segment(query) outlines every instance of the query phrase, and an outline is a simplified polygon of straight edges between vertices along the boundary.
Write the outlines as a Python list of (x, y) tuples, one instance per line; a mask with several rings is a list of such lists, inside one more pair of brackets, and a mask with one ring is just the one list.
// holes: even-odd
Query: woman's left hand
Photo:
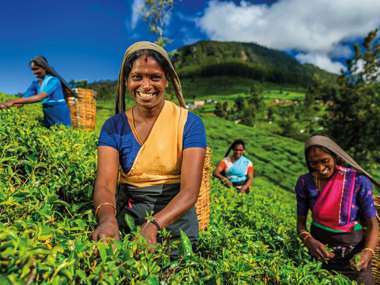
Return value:
[(250, 186), (243, 185), (243, 187), (242, 185), (240, 189), (238, 188), (239, 189), (241, 193), (248, 193), (249, 187)]
[(4, 108), (9, 108), (13, 106), (14, 105), (14, 101), (12, 100), (10, 100), (5, 102), (2, 104), (6, 107)]
[(372, 253), (369, 251), (362, 251), (358, 253), (350, 260), (350, 264), (355, 270), (359, 271), (363, 269), (367, 269), (369, 263), (372, 257)]
[(147, 222), (143, 224), (141, 229), (141, 233), (144, 237), (149, 243), (154, 244), (157, 242), (157, 227), (152, 223)]
[(0, 109), (6, 109), (13, 106), (13, 103), (11, 99), (10, 101), (6, 101), (6, 102), (0, 104)]

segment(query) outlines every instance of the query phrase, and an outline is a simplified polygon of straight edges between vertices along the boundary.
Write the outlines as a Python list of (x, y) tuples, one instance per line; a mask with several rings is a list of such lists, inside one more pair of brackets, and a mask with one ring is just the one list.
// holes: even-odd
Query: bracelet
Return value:
[(370, 251), (373, 257), (375, 255), (375, 251), (371, 248), (367, 247), (367, 248), (362, 249), (362, 251)]
[(312, 238), (312, 235), (310, 234), (305, 237), (303, 239), (304, 242), (309, 239)]
[(305, 233), (309, 234), (309, 232), (305, 230), (303, 230), (297, 234), (300, 236)]
[(312, 236), (309, 232), (305, 231), (301, 231), (299, 234), (300, 238), (304, 241), (305, 241), (310, 238), (312, 238)]
[(104, 206), (109, 206), (113, 208), (114, 209), (114, 213), (116, 217), (116, 210), (115, 206), (111, 203), (107, 202), (105, 202), (100, 204), (96, 207), (95, 214), (96, 217), (100, 209)]
[(156, 226), (157, 230), (160, 231), (162, 229), (159, 223), (154, 219), (150, 221), (147, 222), (150, 223)]

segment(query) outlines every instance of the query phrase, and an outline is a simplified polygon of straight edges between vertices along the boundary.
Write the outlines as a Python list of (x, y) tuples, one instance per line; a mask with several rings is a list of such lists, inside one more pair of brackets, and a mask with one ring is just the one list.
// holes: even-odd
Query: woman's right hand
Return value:
[(101, 223), (97, 226), (97, 228), (93, 231), (92, 235), (92, 239), (96, 241), (101, 240), (107, 240), (112, 239), (119, 240), (120, 238), (119, 227), (116, 221), (105, 221)]
[(233, 186), (232, 182), (228, 179), (229, 178), (223, 177), (222, 181), (224, 185), (228, 187), (232, 187)]
[(327, 250), (326, 246), (317, 240), (311, 237), (311, 238), (306, 239), (304, 242), (305, 246), (307, 247), (309, 251), (313, 256), (319, 260), (327, 260), (331, 259), (335, 257), (335, 254)]

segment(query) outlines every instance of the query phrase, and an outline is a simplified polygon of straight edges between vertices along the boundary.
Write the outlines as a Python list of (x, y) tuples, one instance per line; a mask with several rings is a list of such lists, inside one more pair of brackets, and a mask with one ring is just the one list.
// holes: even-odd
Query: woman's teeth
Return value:
[(151, 93), (137, 92), (137, 95), (141, 97), (146, 98), (152, 97), (156, 94), (155, 93)]
[(324, 169), (324, 170), (320, 173), (324, 175), (328, 174), (328, 169)]

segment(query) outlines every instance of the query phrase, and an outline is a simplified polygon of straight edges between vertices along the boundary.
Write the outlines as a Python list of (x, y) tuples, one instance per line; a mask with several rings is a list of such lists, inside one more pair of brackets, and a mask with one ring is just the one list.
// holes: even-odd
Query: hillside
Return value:
[(303, 65), (285, 52), (268, 48), (252, 43), (205, 41), (201, 41), (194, 44), (182, 47), (176, 50), (171, 53), (173, 61), (181, 76), (186, 77), (205, 77), (226, 75), (253, 79), (262, 82), (267, 81), (279, 84), (294, 84), (303, 86), (307, 86), (310, 82), (313, 76), (317, 74), (321, 78), (327, 78), (334, 79), (336, 76), (323, 70), (311, 64)]
[[(258, 131), (207, 115), (202, 115), (205, 122), (208, 136), (208, 144), (213, 148), (213, 162), (221, 158), (230, 140), (238, 136), (247, 140), (248, 155), (254, 162), (256, 169), (254, 187), (249, 195), (241, 195), (213, 180), (211, 190), (211, 220), (208, 230), (201, 233), (198, 251), (175, 260), (169, 254), (172, 246), (167, 243), (156, 246), (154, 251), (147, 248), (144, 241), (136, 230), (123, 237), (121, 241), (111, 243), (93, 242), (88, 238), (96, 223), (91, 204), (96, 164), (96, 137), (94, 133), (60, 127), (48, 130), (39, 126), (37, 120), (41, 115), (41, 110), (36, 106), (27, 106), (20, 109), (16, 108), (0, 111), (0, 144), (3, 148), (0, 154), (0, 262), (8, 266), (0, 266), (0, 284), (213, 284), (352, 284), (341, 276), (334, 276), (321, 268), (321, 263), (312, 260), (295, 235), (295, 198), (293, 193), (286, 191), (292, 188), (297, 175), (303, 171), (302, 146), (299, 142), (273, 135), (268, 130)], [(179, 245), (183, 252), (183, 240)], [(4, 99), (0, 94), (0, 101)]]

